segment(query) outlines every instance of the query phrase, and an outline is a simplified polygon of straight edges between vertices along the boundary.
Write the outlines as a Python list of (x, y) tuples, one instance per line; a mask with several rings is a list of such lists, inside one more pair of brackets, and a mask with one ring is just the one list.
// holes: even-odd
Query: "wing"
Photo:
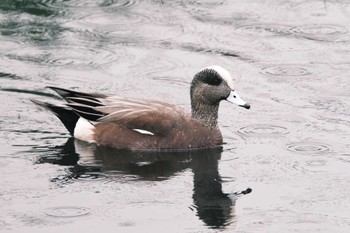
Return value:
[(75, 92), (68, 92), (68, 90), (63, 89), (59, 89), (59, 94), (67, 100), (67, 105), (80, 116), (96, 123), (110, 123), (117, 124), (141, 133), (149, 132), (155, 135), (166, 135), (171, 129), (176, 128), (189, 116), (183, 109), (178, 106), (155, 100), (145, 100), (129, 98), (125, 98), (114, 96), (107, 97), (97, 94), (90, 94)]
[(166, 135), (168, 131), (174, 128), (178, 128), (180, 125), (188, 116), (182, 108), (164, 102), (153, 100), (145, 100), (125, 98), (115, 97), (110, 97), (103, 100), (104, 105), (94, 107), (94, 109), (106, 115), (98, 119), (98, 122), (107, 122), (122, 125), (130, 129), (136, 129), (148, 131), (155, 135)]

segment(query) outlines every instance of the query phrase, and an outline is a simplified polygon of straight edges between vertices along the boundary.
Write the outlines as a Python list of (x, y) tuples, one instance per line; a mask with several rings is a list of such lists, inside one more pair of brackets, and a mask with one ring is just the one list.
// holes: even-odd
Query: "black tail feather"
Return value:
[(85, 98), (79, 97), (81, 98), (77, 97), (67, 97), (66, 100), (70, 103), (75, 103), (87, 106), (95, 107), (99, 106), (103, 106), (103, 104), (99, 101), (95, 99), (91, 98), (89, 98), (83, 97)]
[(96, 121), (100, 118), (106, 115), (106, 114), (103, 113), (97, 110), (96, 110), (92, 107), (84, 105), (76, 104), (67, 104), (67, 106), (71, 107), (73, 111), (74, 111), (79, 115), (84, 118), (91, 121)]
[(103, 98), (108, 96), (102, 94), (96, 93), (88, 93), (78, 92), (61, 88), (57, 87), (49, 86), (46, 87), (51, 89), (61, 96), (66, 99), (70, 97), (82, 97), (91, 99), (97, 101), (99, 101), (95, 99), (97, 98)]
[(49, 103), (36, 100), (32, 99), (30, 99), (32, 102), (51, 111), (52, 112), (58, 117), (73, 137), (74, 135), (74, 129), (78, 120), (80, 117), (79, 115), (70, 108), (65, 107), (61, 106), (54, 105)]

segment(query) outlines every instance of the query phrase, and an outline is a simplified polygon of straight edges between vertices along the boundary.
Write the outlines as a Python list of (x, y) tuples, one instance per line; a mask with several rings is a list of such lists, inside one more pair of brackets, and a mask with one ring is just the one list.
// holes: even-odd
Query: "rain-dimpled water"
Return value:
[[(216, 0), (25, 0), (0, 0), (0, 187), (0, 232), (261, 232), (277, 233), (284, 232), (350, 232), (350, 0)], [(136, 98), (162, 100), (190, 110), (190, 84), (194, 75), (204, 67), (217, 64), (227, 69), (235, 80), (235, 87), (242, 98), (251, 104), (249, 111), (222, 100), (219, 111), (219, 124), (224, 140), (223, 148), (185, 152), (136, 152), (106, 148), (74, 140), (55, 115), (29, 102), (34, 99), (56, 103), (61, 99), (45, 86), (56, 86), (73, 90)]]

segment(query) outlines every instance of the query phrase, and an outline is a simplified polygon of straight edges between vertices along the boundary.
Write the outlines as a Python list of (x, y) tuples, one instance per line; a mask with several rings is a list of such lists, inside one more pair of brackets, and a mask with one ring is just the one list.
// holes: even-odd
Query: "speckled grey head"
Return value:
[(191, 91), (198, 85), (209, 85), (213, 87), (222, 85), (223, 84), (231, 90), (235, 90), (234, 89), (233, 81), (228, 71), (223, 68), (219, 66), (210, 66), (205, 68), (200, 71), (195, 75), (191, 85)]
[(228, 71), (221, 67), (216, 65), (212, 65), (203, 69), (195, 75), (192, 81), (191, 86), (191, 98), (192, 114), (194, 118), (200, 119), (204, 121), (209, 125), (216, 125), (217, 115), (219, 105), (220, 101), (225, 100), (238, 105), (245, 108), (249, 109), (251, 106), (241, 99), (237, 93), (234, 87), (234, 82), (231, 76)]
[(226, 100), (232, 103), (234, 103), (242, 107), (249, 108), (249, 104), (242, 100), (237, 93), (234, 86), (234, 81), (231, 76), (227, 70), (217, 65), (213, 65), (205, 68), (196, 74), (191, 84), (191, 98), (196, 98), (205, 102), (216, 104), (222, 100)]

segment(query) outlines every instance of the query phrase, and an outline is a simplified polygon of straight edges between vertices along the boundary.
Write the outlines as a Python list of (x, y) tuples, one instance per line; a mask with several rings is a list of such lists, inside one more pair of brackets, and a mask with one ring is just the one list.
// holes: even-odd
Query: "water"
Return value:
[[(108, 0), (0, 0), (0, 97), (1, 101), (0, 134), (1, 140), (0, 151), (0, 232), (70, 232), (78, 230), (84, 232), (108, 231), (127, 232), (212, 232), (350, 232), (350, 226), (350, 154), (350, 107), (350, 83), (348, 75), (350, 68), (350, 0), (236, 1)], [(240, 95), (253, 105), (249, 112), (226, 103), (221, 103), (219, 123), (225, 140), (224, 149), (184, 153), (135, 153), (98, 148), (73, 141), (56, 117), (33, 105), (28, 99), (33, 98), (56, 101), (57, 97), (44, 86), (57, 86), (90, 92), (102, 92), (140, 98), (156, 98), (189, 108), (189, 84), (194, 74), (202, 68), (213, 63), (227, 68), (236, 79)], [(245, 195), (239, 193), (251, 187), (252, 192)]]

